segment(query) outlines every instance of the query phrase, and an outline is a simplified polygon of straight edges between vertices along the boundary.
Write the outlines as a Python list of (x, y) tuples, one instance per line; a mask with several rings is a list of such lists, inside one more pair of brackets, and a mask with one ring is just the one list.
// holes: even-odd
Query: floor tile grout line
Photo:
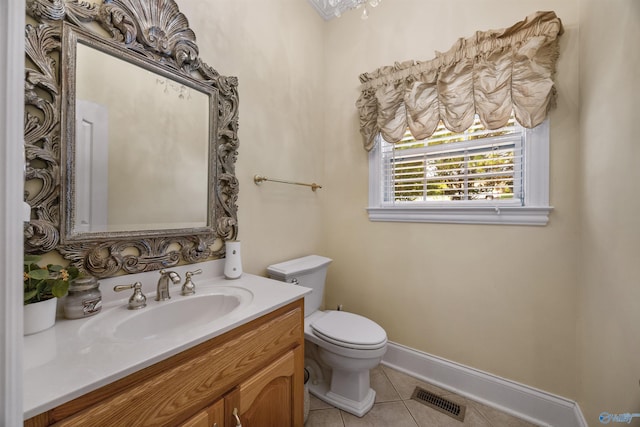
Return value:
[(417, 427), (421, 426), (420, 425), (418, 421), (407, 405), (406, 402), (406, 400), (402, 399), (401, 401), (403, 404), (405, 408), (413, 420), (416, 426)]
[(386, 379), (387, 379), (392, 386), (394, 390), (398, 396), (400, 401), (404, 401), (404, 400), (400, 392), (389, 376), (388, 376), (386, 371), (384, 365), (379, 365), (381, 366), (381, 370)]
[[(482, 409), (476, 405), (473, 405), (473, 407), (480, 416), (491, 426), (493, 426), (494, 425), (492, 421), (485, 415), (484, 411), (480, 410)], [(469, 404), (468, 407), (469, 409), (471, 406), (471, 404)]]
[(403, 405), (411, 417), (417, 427), (421, 426), (420, 425), (418, 421), (407, 405), (406, 401), (402, 396), (400, 392), (394, 383), (388, 375), (383, 365), (381, 365), (381, 370), (386, 379), (387, 379), (392, 386), (394, 390), (398, 396), (399, 400)]

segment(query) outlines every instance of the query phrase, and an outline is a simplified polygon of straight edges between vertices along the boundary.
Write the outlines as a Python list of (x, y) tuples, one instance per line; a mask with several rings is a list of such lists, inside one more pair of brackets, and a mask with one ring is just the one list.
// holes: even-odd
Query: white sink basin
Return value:
[(170, 333), (174, 330), (192, 327), (211, 322), (235, 310), (240, 304), (240, 298), (232, 295), (215, 294), (211, 295), (196, 296), (192, 298), (175, 299), (166, 304), (159, 304), (148, 310), (142, 309), (135, 315), (124, 320), (117, 325), (114, 332), (114, 337), (127, 340), (148, 339), (155, 338), (161, 333)]
[(153, 296), (147, 298), (147, 307), (136, 310), (128, 310), (125, 304), (121, 303), (89, 320), (79, 331), (81, 336), (88, 339), (100, 337), (118, 341), (136, 341), (169, 337), (184, 331), (189, 331), (202, 327), (207, 327), (217, 320), (229, 315), (239, 308), (248, 304), (253, 298), (252, 293), (246, 289), (234, 287), (221, 287), (208, 289), (203, 293), (187, 296), (175, 295), (169, 300), (157, 302), (153, 300)]

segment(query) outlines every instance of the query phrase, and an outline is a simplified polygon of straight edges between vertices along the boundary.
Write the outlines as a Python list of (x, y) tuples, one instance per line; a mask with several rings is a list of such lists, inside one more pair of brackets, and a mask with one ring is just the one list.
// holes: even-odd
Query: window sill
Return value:
[(464, 206), (454, 208), (448, 207), (404, 207), (395, 206), (383, 208), (373, 207), (367, 208), (370, 221), (407, 222), (476, 224), (528, 225), (545, 226), (548, 222), (548, 216), (553, 208), (548, 206), (542, 207), (522, 207), (478, 206), (474, 207)]

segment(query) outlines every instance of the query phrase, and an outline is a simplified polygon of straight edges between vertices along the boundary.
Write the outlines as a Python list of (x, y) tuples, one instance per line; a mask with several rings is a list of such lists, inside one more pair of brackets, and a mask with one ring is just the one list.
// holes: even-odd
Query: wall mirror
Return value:
[(173, 0), (106, 0), (99, 5), (71, 0), (27, 0), (27, 13), (36, 23), (26, 25), (25, 136), (26, 171), (25, 196), (31, 207), (31, 221), (25, 228), (25, 253), (41, 253), (57, 250), (74, 265), (97, 277), (108, 277), (121, 273), (135, 273), (225, 256), (223, 241), (237, 237), (237, 201), (238, 185), (234, 170), (237, 153), (238, 99), (236, 78), (223, 76), (200, 59), (193, 31)]

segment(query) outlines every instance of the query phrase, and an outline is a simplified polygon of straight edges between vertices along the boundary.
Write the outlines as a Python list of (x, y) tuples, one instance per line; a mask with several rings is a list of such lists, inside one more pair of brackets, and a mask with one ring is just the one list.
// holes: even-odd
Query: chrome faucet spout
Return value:
[(160, 275), (157, 285), (157, 291), (155, 299), (157, 301), (163, 301), (171, 298), (170, 296), (169, 289), (170, 281), (174, 284), (178, 284), (181, 279), (178, 273), (172, 271), (168, 271), (163, 269), (159, 271)]

